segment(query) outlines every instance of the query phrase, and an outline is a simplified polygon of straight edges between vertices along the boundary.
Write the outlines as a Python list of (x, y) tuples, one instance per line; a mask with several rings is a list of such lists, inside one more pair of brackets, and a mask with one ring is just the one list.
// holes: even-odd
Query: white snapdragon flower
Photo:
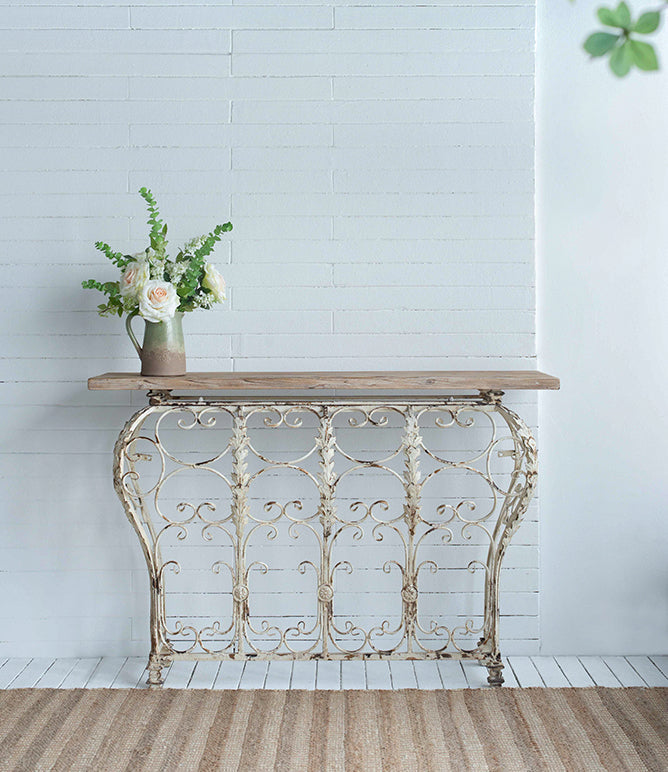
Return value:
[(210, 262), (205, 265), (205, 274), (202, 282), (202, 286), (213, 294), (215, 302), (224, 302), (226, 299), (226, 285), (222, 276)]
[(149, 280), (143, 285), (139, 297), (139, 313), (146, 320), (150, 322), (160, 322), (173, 317), (180, 302), (175, 286), (168, 282), (157, 280)]
[(122, 297), (132, 299), (137, 299), (143, 286), (150, 279), (150, 267), (146, 261), (140, 259), (128, 264), (125, 268), (121, 276), (120, 283), (120, 293)]

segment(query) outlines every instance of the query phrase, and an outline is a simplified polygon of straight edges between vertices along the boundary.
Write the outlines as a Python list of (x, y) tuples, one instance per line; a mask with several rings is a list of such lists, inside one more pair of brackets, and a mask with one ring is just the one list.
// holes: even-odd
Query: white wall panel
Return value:
[[(145, 400), (141, 394), (86, 392), (86, 377), (108, 370), (137, 370), (138, 362), (119, 320), (97, 318), (95, 293), (78, 288), (82, 278), (114, 278), (114, 270), (92, 246), (99, 239), (130, 253), (146, 247), (146, 213), (136, 190), (146, 184), (158, 200), (172, 246), (231, 218), (235, 230), (214, 252), (230, 287), (227, 307), (184, 320), (190, 368), (195, 370), (310, 369), (530, 368), (535, 367), (533, 235), (534, 0), (497, 5), (475, 0), (376, 2), (309, 0), (287, 4), (265, 0), (143, 0), (123, 6), (91, 0), (10, 1), (0, 6), (0, 66), (4, 75), (0, 106), (0, 262), (6, 281), (0, 318), (0, 401), (4, 431), (0, 447), (0, 655), (59, 656), (143, 655), (147, 645), (147, 583), (140, 549), (115, 496), (110, 478), (111, 448), (122, 423)], [(507, 652), (538, 652), (538, 500), (509, 553), (503, 576), (502, 632)], [(452, 571), (452, 613), (456, 616), (476, 610), (463, 572)], [(536, 429), (535, 395), (519, 393), (508, 398)], [(189, 596), (192, 614), (206, 616), (207, 595), (195, 581)], [(289, 614), (288, 595), (262, 595), (267, 611)], [(288, 563), (278, 561), (278, 579), (297, 587)], [(374, 584), (378, 608), (395, 608), (382, 587)], [(353, 584), (344, 598), (353, 610), (359, 605)]]

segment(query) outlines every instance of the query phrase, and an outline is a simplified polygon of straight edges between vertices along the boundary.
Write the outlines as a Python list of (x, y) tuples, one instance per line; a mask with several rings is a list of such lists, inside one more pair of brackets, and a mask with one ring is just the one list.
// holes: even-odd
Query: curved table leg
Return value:
[(537, 483), (537, 450), (535, 441), (528, 427), (518, 415), (500, 403), (500, 394), (492, 397), (496, 405), (495, 410), (503, 419), (507, 426), (514, 444), (514, 449), (504, 454), (514, 458), (514, 467), (506, 495), (495, 527), (487, 556), (485, 590), (485, 634), (479, 643), (479, 651), (485, 654), (482, 664), (488, 668), (488, 683), (492, 686), (501, 686), (504, 681), (502, 673), (503, 666), (499, 646), (499, 589), (500, 571), (504, 555), (514, 534), (527, 510)]

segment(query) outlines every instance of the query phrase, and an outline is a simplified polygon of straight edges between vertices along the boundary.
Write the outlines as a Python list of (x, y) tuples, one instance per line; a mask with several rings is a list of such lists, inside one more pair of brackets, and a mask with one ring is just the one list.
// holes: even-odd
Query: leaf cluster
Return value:
[(228, 222), (215, 226), (214, 230), (199, 240), (199, 245), (192, 253), (181, 251), (177, 257), (177, 262), (187, 262), (188, 266), (182, 278), (177, 287), (177, 293), (181, 299), (180, 309), (186, 311), (192, 310), (196, 306), (194, 302), (205, 271), (205, 259), (212, 251), (215, 245), (221, 238), (221, 234), (232, 230), (232, 224)]
[[(218, 225), (208, 234), (191, 242), (182, 249), (174, 260), (168, 258), (166, 251), (167, 243), (167, 225), (161, 220), (156, 200), (149, 189), (143, 187), (138, 191), (147, 205), (149, 215), (148, 220), (150, 245), (145, 251), (147, 260), (150, 266), (151, 277), (174, 283), (180, 300), (178, 311), (190, 311), (200, 307), (210, 307), (210, 292), (202, 286), (205, 270), (205, 260), (221, 237), (222, 233), (231, 231), (233, 226), (230, 222)], [(99, 305), (98, 310), (101, 315), (121, 314), (129, 308), (120, 294), (120, 285), (119, 281), (102, 283), (92, 278), (81, 283), (83, 288), (98, 290), (107, 296), (107, 302)], [(107, 244), (101, 241), (94, 244), (121, 272), (127, 265), (136, 260), (135, 256), (116, 252)]]
[(600, 7), (597, 12), (598, 19), (603, 25), (619, 30), (615, 33), (602, 31), (592, 33), (583, 44), (585, 51), (594, 57), (610, 56), (609, 65), (614, 74), (621, 78), (627, 75), (633, 66), (646, 71), (658, 70), (659, 66), (655, 50), (652, 45), (636, 38), (637, 34), (644, 35), (651, 34), (658, 29), (661, 19), (661, 11), (648, 11), (641, 14), (634, 23), (628, 5), (623, 1), (615, 8)]
[(124, 309), (121, 295), (119, 282), (106, 282), (102, 283), (92, 279), (82, 281), (82, 288), (95, 289), (108, 296), (107, 303), (99, 304), (98, 311), (101, 316), (105, 316), (117, 314), (119, 317), (122, 316)]
[(157, 205), (151, 191), (144, 186), (138, 191), (146, 203), (149, 211), (149, 217), (146, 223), (151, 226), (149, 235), (150, 245), (157, 255), (161, 260), (165, 258), (167, 242), (166, 238), (167, 230), (167, 225), (161, 220)]

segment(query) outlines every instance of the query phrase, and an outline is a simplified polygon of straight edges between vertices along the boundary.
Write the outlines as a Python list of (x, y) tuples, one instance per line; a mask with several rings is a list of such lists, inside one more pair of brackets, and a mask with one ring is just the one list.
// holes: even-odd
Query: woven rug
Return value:
[(474, 770), (535, 771), (649, 770), (660, 772), (668, 770), (668, 689), (629, 688), (625, 689), (500, 689), (445, 691), (349, 691), (47, 690), (31, 689), (0, 692), (0, 770), (46, 770), (112, 772), (119, 770), (222, 770), (349, 771)]

